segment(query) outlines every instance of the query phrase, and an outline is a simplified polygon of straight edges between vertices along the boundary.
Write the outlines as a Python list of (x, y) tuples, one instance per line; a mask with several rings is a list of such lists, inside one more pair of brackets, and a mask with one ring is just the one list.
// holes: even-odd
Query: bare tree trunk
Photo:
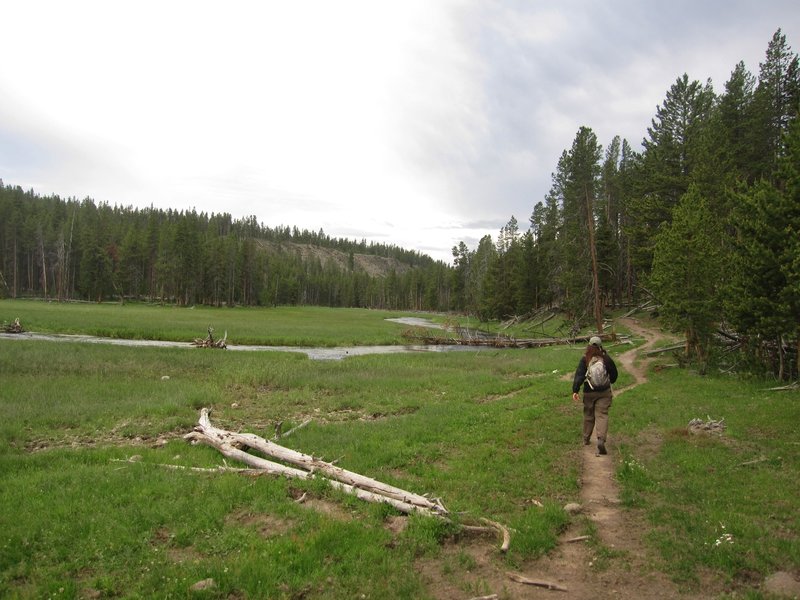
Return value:
[(797, 353), (796, 376), (799, 380), (800, 378), (800, 332), (798, 332), (797, 347)]
[(592, 269), (592, 276), (594, 315), (596, 323), (597, 333), (603, 333), (602, 305), (600, 296), (599, 281), (599, 269), (596, 249), (595, 238), (593, 208), (592, 199), (587, 186), (585, 190), (587, 214), (587, 223)]
[(43, 236), (41, 229), (39, 231), (39, 237), (41, 258), (42, 272), (42, 282), (44, 297), (47, 298), (47, 276), (46, 259)]
[[(359, 498), (382, 501), (391, 504), (404, 512), (421, 512), (427, 514), (443, 516), (447, 512), (440, 503), (430, 499), (341, 468), (311, 456), (279, 445), (253, 434), (231, 432), (214, 427), (210, 422), (208, 409), (203, 407), (198, 424), (193, 432), (187, 435), (187, 439), (203, 442), (219, 449), (227, 457), (242, 461), (251, 466), (272, 472), (305, 479), (317, 473), (331, 480), (331, 486), (356, 494)], [(287, 467), (249, 454), (238, 448), (242, 446), (252, 448), (268, 456), (281, 460), (295, 466)]]
[(18, 262), (17, 241), (16, 234), (14, 240), (13, 261), (13, 268), (12, 275), (13, 283), (12, 294), (12, 298), (17, 299), (18, 281)]

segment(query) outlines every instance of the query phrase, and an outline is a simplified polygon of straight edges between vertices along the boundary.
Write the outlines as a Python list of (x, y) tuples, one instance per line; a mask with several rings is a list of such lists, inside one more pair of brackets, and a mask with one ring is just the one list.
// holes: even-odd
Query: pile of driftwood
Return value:
[[(201, 443), (216, 448), (225, 457), (246, 464), (248, 469), (229, 469), (248, 474), (269, 474), (301, 479), (323, 479), (333, 488), (352, 494), (362, 500), (388, 504), (405, 514), (416, 513), (438, 518), (449, 519), (449, 513), (440, 499), (414, 493), (347, 470), (313, 456), (283, 446), (254, 434), (233, 432), (216, 427), (210, 421), (210, 409), (202, 408), (197, 426), (183, 438), (193, 443)], [(500, 524), (485, 518), (479, 520), (485, 525), (467, 525), (461, 518), (463, 531), (498, 533), (502, 535), (501, 551), (507, 551), (510, 544), (510, 534), (507, 528)], [(248, 452), (252, 450), (262, 456)]]
[(224, 337), (218, 340), (214, 340), (213, 335), (214, 329), (209, 325), (207, 332), (207, 337), (203, 339), (199, 338), (195, 338), (192, 343), (195, 347), (208, 348), (227, 349), (227, 330), (225, 333)]
[(705, 422), (699, 418), (695, 418), (690, 421), (688, 425), (688, 428), (691, 433), (716, 433), (720, 434), (724, 432), (726, 426), (724, 422), (724, 418), (719, 420), (714, 420), (709, 416)]
[(4, 333), (10, 333), (15, 334), (25, 332), (20, 322), (19, 318), (16, 318), (13, 323), (9, 324), (4, 323), (3, 327)]

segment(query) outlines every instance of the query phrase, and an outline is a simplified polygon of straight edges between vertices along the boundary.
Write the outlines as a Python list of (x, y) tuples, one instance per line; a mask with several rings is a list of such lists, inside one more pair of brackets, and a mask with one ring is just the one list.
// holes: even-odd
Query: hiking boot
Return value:
[(590, 445), (590, 438), (588, 437), (584, 437), (583, 440), (584, 445)]
[(607, 451), (605, 445), (604, 440), (599, 440), (598, 443), (598, 453), (601, 455), (606, 455)]

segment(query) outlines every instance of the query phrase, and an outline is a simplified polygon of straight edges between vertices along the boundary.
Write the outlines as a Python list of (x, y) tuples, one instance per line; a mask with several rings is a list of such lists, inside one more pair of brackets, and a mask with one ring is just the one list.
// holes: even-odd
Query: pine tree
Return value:
[(754, 123), (758, 134), (754, 140), (757, 161), (755, 177), (773, 180), (777, 170), (778, 162), (783, 154), (783, 139), (792, 121), (796, 119), (800, 97), (800, 63), (797, 54), (793, 53), (784, 36), (779, 28), (775, 33), (767, 48), (765, 62), (760, 64), (759, 78), (754, 100)]
[(691, 81), (685, 73), (668, 90), (664, 103), (657, 108), (657, 112), (643, 144), (645, 149), (642, 160), (642, 192), (638, 200), (628, 207), (632, 222), (632, 244), (638, 249), (634, 258), (638, 272), (647, 273), (650, 269), (655, 236), (661, 226), (671, 222), (673, 210), (692, 182), (696, 181), (707, 157), (708, 147), (707, 128), (714, 103), (714, 95), (710, 81), (703, 85), (698, 81)]
[(657, 237), (654, 252), (653, 268), (649, 280), (652, 291), (662, 304), (661, 312), (668, 323), (686, 333), (686, 355), (704, 361), (707, 356), (715, 323), (719, 318), (719, 286), (723, 264), (720, 228), (706, 201), (700, 194), (697, 186), (692, 185), (674, 210), (672, 223), (660, 231)]
[(574, 322), (580, 323), (589, 315), (593, 316), (598, 332), (602, 332), (602, 307), (599, 285), (599, 265), (596, 252), (595, 233), (596, 226), (594, 208), (597, 195), (602, 150), (593, 131), (587, 127), (580, 127), (569, 152), (559, 165), (565, 171), (558, 177), (563, 179), (563, 228), (560, 246), (562, 266), (561, 282), (565, 290), (563, 307)]
[(800, 337), (800, 242), (800, 124), (795, 121), (786, 140), (786, 156), (782, 159), (775, 184), (764, 179), (747, 191), (736, 196), (737, 204), (732, 220), (736, 232), (733, 276), (726, 306), (726, 311), (734, 327), (741, 333), (751, 336), (752, 340), (769, 340), (772, 351), (763, 344), (754, 346), (774, 374), (781, 378), (788, 375), (784, 352), (784, 344)]

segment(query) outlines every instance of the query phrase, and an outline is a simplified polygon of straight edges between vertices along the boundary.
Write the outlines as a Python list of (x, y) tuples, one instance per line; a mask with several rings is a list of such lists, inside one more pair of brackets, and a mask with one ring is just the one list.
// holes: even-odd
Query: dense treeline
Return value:
[[(394, 246), (348, 240), (290, 227), (269, 228), (258, 223), (254, 217), (235, 221), (229, 214), (211, 214), (155, 209), (122, 208), (92, 201), (43, 197), (19, 187), (5, 186), (0, 180), (0, 297), (34, 296), (60, 300), (77, 299), (96, 301), (131, 298), (188, 305), (200, 303), (218, 306), (307, 304), (337, 307), (369, 307), (438, 310), (448, 307), (448, 267), (426, 256)], [(386, 259), (386, 276), (373, 276), (357, 266), (355, 257), (363, 254)], [(298, 244), (331, 249), (348, 258), (344, 261), (324, 260), (292, 251)]]
[(603, 149), (591, 128), (581, 126), (570, 149), (564, 151), (558, 161), (549, 194), (533, 208), (529, 228), (523, 233), (513, 216), (495, 242), (487, 235), (474, 250), (462, 243), (454, 249), (454, 308), (477, 313), (485, 318), (503, 318), (557, 305), (577, 325), (591, 323), (602, 331), (602, 309), (607, 306), (634, 305), (650, 298), (661, 305), (660, 314), (687, 338), (687, 355), (703, 363), (719, 348), (714, 342), (721, 328), (734, 333), (727, 339), (745, 348), (756, 363), (781, 378), (797, 377), (800, 339), (800, 124), (797, 119), (800, 94), (798, 59), (779, 29), (770, 41), (757, 78), (739, 62), (719, 95), (714, 91), (710, 80), (703, 84), (684, 75), (676, 80), (657, 110), (639, 153), (617, 137)]
[[(113, 207), (91, 201), (45, 197), (0, 183), (0, 295), (92, 300), (137, 298), (181, 304), (244, 305), (308, 304), (333, 306), (463, 311), (485, 319), (502, 319), (551, 307), (560, 309), (576, 328), (590, 323), (602, 331), (605, 307), (635, 306), (649, 299), (659, 304), (662, 317), (686, 335), (688, 356), (707, 363), (721, 329), (758, 366), (782, 378), (797, 377), (800, 350), (800, 66), (780, 29), (770, 41), (757, 77), (737, 63), (722, 91), (683, 75), (671, 86), (657, 111), (638, 151), (616, 136), (604, 149), (590, 127), (580, 127), (571, 146), (559, 156), (548, 195), (534, 206), (525, 232), (513, 215), (495, 240), (486, 235), (473, 250), (463, 242), (453, 249), (453, 267), (401, 248), (333, 238), (323, 233), (284, 227), (269, 229), (251, 218), (236, 221), (229, 215)], [(357, 256), (367, 254), (395, 262), (379, 276), (357, 267)], [(344, 263), (290, 250), (299, 244), (335, 250), (347, 257)]]

